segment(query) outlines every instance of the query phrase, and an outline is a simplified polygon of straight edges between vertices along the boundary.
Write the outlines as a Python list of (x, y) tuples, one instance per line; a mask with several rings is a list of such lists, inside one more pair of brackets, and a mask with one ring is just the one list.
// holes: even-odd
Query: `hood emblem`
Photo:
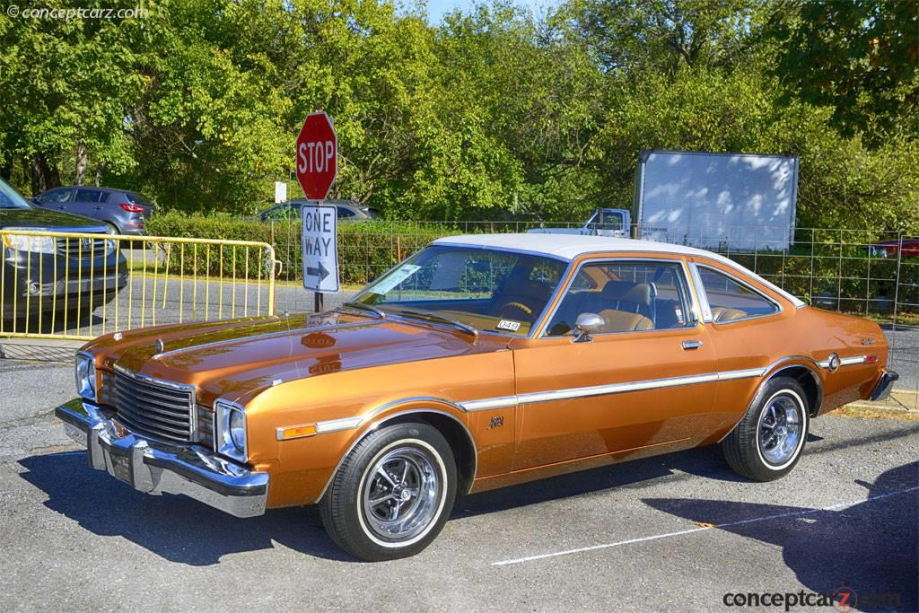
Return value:
[(159, 337), (156, 341), (155, 346), (155, 350), (158, 354), (163, 352), (165, 348), (164, 341), (160, 338)]

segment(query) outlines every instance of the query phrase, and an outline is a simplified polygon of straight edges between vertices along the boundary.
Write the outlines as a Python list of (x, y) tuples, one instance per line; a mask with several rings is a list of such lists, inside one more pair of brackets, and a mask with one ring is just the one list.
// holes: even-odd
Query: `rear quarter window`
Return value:
[(706, 267), (699, 267), (699, 276), (715, 322), (719, 323), (769, 315), (776, 313), (780, 310), (777, 305), (758, 292), (744, 285), (730, 276)]

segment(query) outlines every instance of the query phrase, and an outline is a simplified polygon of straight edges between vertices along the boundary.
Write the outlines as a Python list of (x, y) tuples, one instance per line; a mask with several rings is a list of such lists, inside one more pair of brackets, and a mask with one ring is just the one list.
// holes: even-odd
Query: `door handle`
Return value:
[(685, 350), (692, 350), (700, 348), (704, 343), (698, 340), (694, 340), (690, 341), (682, 341), (682, 348)]

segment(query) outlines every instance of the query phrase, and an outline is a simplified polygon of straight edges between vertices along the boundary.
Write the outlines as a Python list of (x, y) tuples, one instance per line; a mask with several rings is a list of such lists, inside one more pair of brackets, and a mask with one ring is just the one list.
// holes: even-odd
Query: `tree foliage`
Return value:
[[(295, 137), (306, 114), (321, 107), (334, 118), (340, 145), (340, 173), (333, 196), (364, 201), (394, 219), (499, 219), (532, 212), (546, 219), (578, 219), (595, 206), (629, 206), (638, 154), (652, 148), (796, 154), (802, 161), (797, 225), (864, 227), (881, 222), (887, 228), (919, 230), (916, 3), (873, 0), (811, 2), (792, 0), (573, 0), (537, 17), (502, 0), (450, 15), (434, 27), (416, 10), (398, 9), (386, 0), (161, 0), (145, 3), (147, 16), (127, 19), (16, 19), (0, 15), (0, 171), (28, 193), (80, 179), (136, 189), (154, 197), (163, 209), (249, 213), (267, 203), (276, 180), (292, 180)], [(57, 0), (47, 7), (87, 6), (86, 0)], [(104, 5), (131, 8), (127, 0)]]
[(833, 106), (833, 120), (848, 136), (858, 131), (871, 130), (871, 135), (891, 129), (900, 121), (911, 121), (913, 130), (917, 127), (916, 114), (919, 103), (919, 3), (910, 1), (868, 0), (832, 0), (819, 2), (795, 0), (776, 6), (767, 33), (779, 43), (777, 72), (789, 88), (788, 92), (814, 104)]

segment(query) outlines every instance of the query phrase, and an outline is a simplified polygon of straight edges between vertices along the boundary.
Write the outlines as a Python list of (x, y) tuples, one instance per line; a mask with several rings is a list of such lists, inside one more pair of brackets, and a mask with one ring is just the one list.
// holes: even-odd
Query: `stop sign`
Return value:
[(337, 138), (330, 118), (321, 110), (307, 116), (296, 141), (297, 178), (307, 198), (314, 200), (324, 200), (328, 194), (337, 174)]

